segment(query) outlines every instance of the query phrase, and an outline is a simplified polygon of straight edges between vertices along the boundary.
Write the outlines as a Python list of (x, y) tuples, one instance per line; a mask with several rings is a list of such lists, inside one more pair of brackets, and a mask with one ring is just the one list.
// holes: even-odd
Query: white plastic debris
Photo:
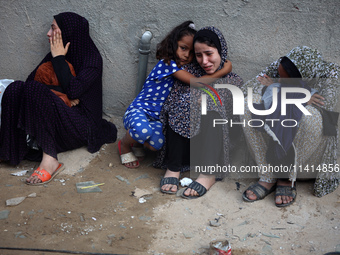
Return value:
[(16, 176), (24, 176), (28, 171), (29, 170), (24, 170), (22, 171), (11, 173), (11, 175)]
[(186, 186), (190, 185), (193, 181), (192, 179), (185, 177), (181, 179), (180, 182), (181, 186), (185, 187)]
[(145, 203), (146, 201), (146, 199), (142, 197), (139, 199), (139, 203)]
[(14, 198), (6, 200), (6, 206), (15, 206), (19, 204), (24, 201), (26, 197), (16, 197), (18, 198)]
[(33, 198), (37, 197), (37, 194), (36, 193), (32, 193), (30, 194), (26, 197)]

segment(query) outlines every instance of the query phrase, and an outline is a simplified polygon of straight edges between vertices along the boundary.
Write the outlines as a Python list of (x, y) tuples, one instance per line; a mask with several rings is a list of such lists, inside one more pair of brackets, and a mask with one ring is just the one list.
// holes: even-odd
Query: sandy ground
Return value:
[[(88, 154), (84, 148), (59, 155), (59, 160), (65, 163), (66, 169), (47, 185), (33, 187), (22, 183), (28, 175), (21, 177), (9, 175), (20, 170), (28, 170), (32, 172), (39, 164), (35, 162), (24, 161), (17, 168), (1, 163), (0, 178), (0, 212), (9, 211), (8, 217), (0, 220), (0, 254), (64, 254), (64, 251), (97, 254), (209, 254), (209, 242), (218, 239), (229, 240), (233, 255), (242, 254), (254, 255), (259, 254), (324, 254), (331, 251), (340, 250), (340, 189), (320, 199), (312, 195), (313, 181), (297, 182), (298, 197), (294, 204), (286, 208), (276, 208), (273, 193), (261, 201), (254, 203), (246, 203), (242, 201), (242, 193), (255, 179), (228, 178), (216, 183), (204, 197), (193, 200), (186, 200), (174, 195), (162, 194), (159, 190), (159, 181), (165, 171), (151, 167), (155, 154), (149, 152), (146, 158), (138, 169), (128, 169), (120, 164), (116, 143), (103, 146), (97, 154)], [(77, 191), (76, 184), (90, 181), (100, 185), (100, 192), (81, 193)], [(6, 206), (6, 200), (17, 197), (25, 197), (23, 202), (15, 206)], [(120, 130), (119, 137), (123, 135), (120, 118), (112, 118)], [(3, 247), (9, 247), (24, 250), (8, 250)], [(244, 151), (238, 151), (239, 155), (245, 155)], [(35, 197), (26, 197), (33, 192)], [(243, 156), (238, 163), (242, 164)], [(183, 176), (190, 177), (188, 172)], [(217, 226), (211, 226), (211, 222)]]

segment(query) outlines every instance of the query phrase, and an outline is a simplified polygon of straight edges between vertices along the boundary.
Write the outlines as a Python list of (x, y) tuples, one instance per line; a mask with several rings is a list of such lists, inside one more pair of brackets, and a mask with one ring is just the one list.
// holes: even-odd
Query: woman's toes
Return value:
[(252, 191), (248, 190), (247, 189), (246, 194), (247, 198), (251, 200), (256, 200), (257, 197), (256, 196)]

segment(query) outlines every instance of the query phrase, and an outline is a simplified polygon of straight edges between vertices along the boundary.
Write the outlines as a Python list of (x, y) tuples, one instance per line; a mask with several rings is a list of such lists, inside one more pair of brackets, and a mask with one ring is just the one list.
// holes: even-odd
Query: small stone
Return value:
[(208, 223), (210, 223), (210, 226), (217, 227), (221, 226), (222, 225), (215, 220), (212, 220)]
[(140, 216), (139, 219), (143, 221), (147, 221), (151, 220), (151, 217), (147, 216)]
[(6, 200), (6, 206), (15, 206), (19, 204), (24, 201), (26, 197), (16, 197), (18, 198), (14, 198)]
[(193, 233), (187, 232), (185, 233), (183, 233), (183, 234), (186, 239), (190, 239), (194, 237)]
[(2, 210), (4, 211), (0, 211), (0, 220), (7, 219), (10, 213), (10, 211), (8, 210)]

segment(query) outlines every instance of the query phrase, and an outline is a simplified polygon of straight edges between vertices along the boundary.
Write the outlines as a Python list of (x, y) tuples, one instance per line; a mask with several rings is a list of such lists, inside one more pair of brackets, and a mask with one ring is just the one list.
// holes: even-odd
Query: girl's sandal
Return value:
[[(118, 148), (121, 161), (121, 162), (125, 167), (130, 168), (135, 168), (139, 167), (139, 161), (137, 157), (135, 156), (133, 152), (130, 152), (122, 154), (121, 151), (121, 139), (118, 143)], [(131, 163), (135, 162), (136, 162), (136, 165), (131, 165), (129, 166), (125, 164)]]

